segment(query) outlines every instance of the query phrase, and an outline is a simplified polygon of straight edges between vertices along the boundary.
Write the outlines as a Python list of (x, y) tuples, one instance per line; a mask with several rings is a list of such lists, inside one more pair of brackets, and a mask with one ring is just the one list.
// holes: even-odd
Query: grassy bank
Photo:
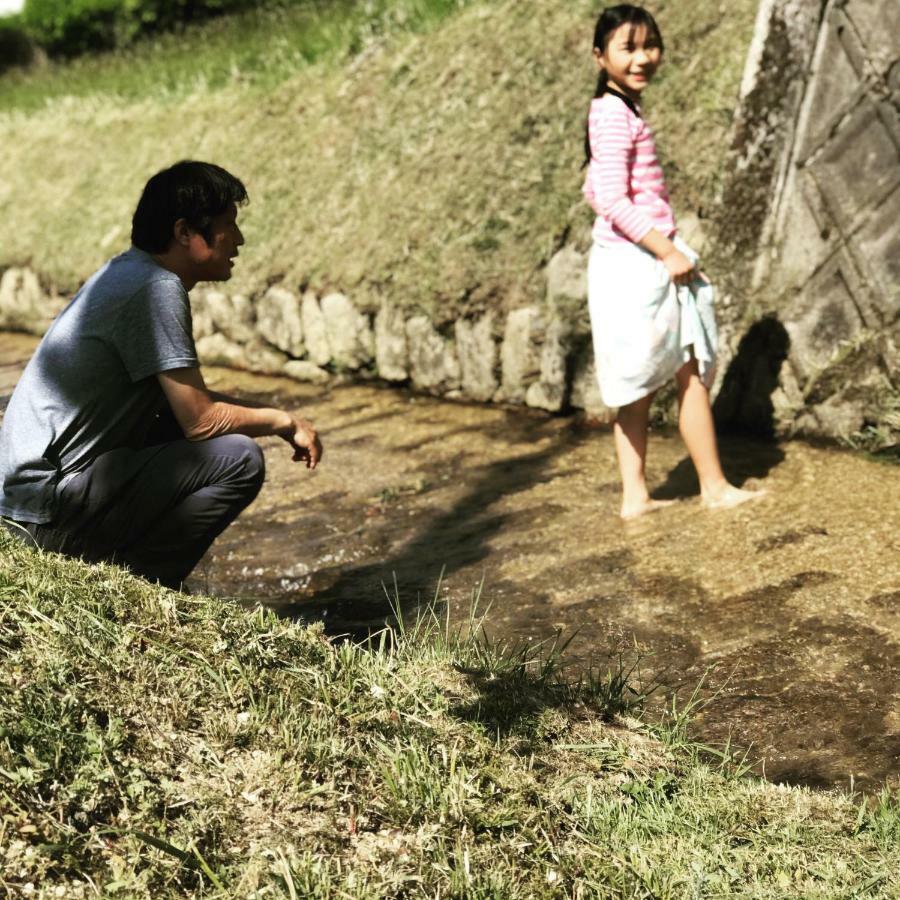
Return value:
[(55, 100), (104, 94), (125, 102), (161, 94), (171, 98), (189, 95), (199, 88), (216, 91), (238, 79), (261, 89), (272, 88), (311, 63), (338, 65), (376, 43), (407, 33), (428, 31), (454, 12), (470, 4), (471, 0), (334, 0), (284, 0), (186, 26), (174, 33), (162, 33), (116, 52), (97, 52), (9, 71), (1, 84), (0, 111), (36, 111)]
[(896, 848), (900, 835), (900, 803), (888, 794), (872, 804), (743, 778), (730, 760), (703, 759), (683, 738), (682, 722), (651, 730), (626, 717), (630, 695), (617, 677), (564, 686), (534, 655), (499, 654), (476, 639), (452, 639), (439, 627), (386, 636), (376, 649), (328, 643), (316, 627), (302, 627), (219, 600), (175, 594), (143, 584), (112, 567), (91, 567), (26, 550), (4, 536), (0, 543), (0, 888), (14, 896), (503, 897), (896, 896)]
[[(234, 288), (253, 293), (279, 277), (292, 287), (341, 288), (366, 307), (386, 295), (405, 306), (423, 308), (439, 320), (488, 305), (503, 307), (540, 299), (544, 283), (542, 267), (561, 241), (585, 238), (592, 218), (580, 198), (583, 122), (595, 77), (589, 51), (596, 4), (582, 0), (527, 4), (505, 0), (386, 0), (361, 19), (362, 4), (331, 4), (313, 21), (297, 11), (224, 20), (115, 55), (0, 78), (0, 266), (26, 262), (66, 292), (127, 243), (131, 212), (147, 175), (181, 157), (211, 158), (245, 178), (252, 198), (243, 218), (248, 242), (235, 275)], [(647, 100), (679, 214), (704, 212), (713, 200), (725, 158), (727, 133), (757, 3), (737, 0), (723, 18), (718, 1), (700, 0), (687, 16), (679, 2), (655, 3), (668, 49), (666, 65)]]

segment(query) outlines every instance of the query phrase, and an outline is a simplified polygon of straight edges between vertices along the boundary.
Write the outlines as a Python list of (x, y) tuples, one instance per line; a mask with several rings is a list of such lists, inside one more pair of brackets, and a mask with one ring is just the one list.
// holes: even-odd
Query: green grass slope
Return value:
[(727, 757), (709, 765), (683, 739), (683, 721), (654, 732), (618, 717), (629, 696), (618, 677), (567, 687), (533, 654), (500, 654), (478, 639), (453, 639), (439, 626), (413, 628), (372, 648), (329, 643), (317, 627), (303, 627), (212, 598), (181, 595), (150, 586), (111, 566), (89, 566), (28, 550), (4, 534), (0, 538), (0, 891), (4, 896), (67, 897), (548, 897), (897, 897), (896, 849), (900, 834), (900, 799), (887, 793), (870, 804), (841, 795), (786, 788), (741, 776)]
[[(364, 308), (386, 296), (406, 307), (421, 307), (439, 321), (491, 304), (502, 308), (541, 298), (543, 265), (562, 242), (586, 238), (592, 216), (580, 198), (583, 124), (595, 80), (590, 48), (596, 5), (583, 0), (525, 3), (514, 0), (397, 0), (380, 4), (380, 19), (359, 19), (359, 4), (338, 4), (313, 22), (289, 11), (228, 20), (136, 48), (129, 53), (0, 77), (0, 266), (27, 263), (63, 291), (71, 290), (103, 260), (127, 245), (131, 213), (146, 177), (181, 157), (207, 158), (221, 163), (245, 179), (252, 199), (243, 217), (247, 242), (232, 285), (250, 294), (281, 278), (289, 286), (344, 290)], [(667, 44), (667, 61), (646, 99), (679, 214), (699, 212), (713, 204), (727, 149), (726, 138), (756, 7), (755, 0), (724, 4), (705, 0), (690, 5), (662, 0), (655, 7)]]

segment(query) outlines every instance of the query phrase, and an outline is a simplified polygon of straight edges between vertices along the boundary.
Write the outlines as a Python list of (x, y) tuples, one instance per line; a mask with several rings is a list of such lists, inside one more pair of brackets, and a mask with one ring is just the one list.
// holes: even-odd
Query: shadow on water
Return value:
[[(781, 322), (774, 315), (764, 317), (753, 325), (741, 340), (736, 354), (727, 369), (713, 409), (719, 440), (720, 454), (725, 477), (739, 488), (749, 479), (763, 478), (784, 459), (784, 452), (774, 441), (776, 434), (775, 411), (771, 396), (778, 387), (781, 368), (788, 356), (790, 337)], [(676, 499), (699, 494), (699, 485), (695, 470), (689, 458), (684, 458), (670, 471), (663, 485), (652, 492), (655, 499)]]
[[(725, 435), (718, 438), (720, 456), (724, 474), (730, 483), (740, 487), (750, 479), (762, 479), (786, 458), (784, 452), (777, 444), (733, 435)], [(655, 499), (680, 499), (699, 495), (700, 489), (696, 471), (689, 457), (685, 457), (667, 474), (665, 482), (650, 492)]]
[[(501, 531), (513, 517), (512, 513), (492, 514), (489, 509), (498, 501), (530, 488), (544, 478), (543, 471), (560, 453), (584, 440), (587, 435), (568, 428), (558, 433), (550, 445), (538, 451), (500, 459), (460, 474), (466, 480), (467, 490), (450, 508), (430, 519), (422, 530), (391, 557), (340, 571), (335, 581), (317, 593), (314, 599), (278, 608), (279, 614), (308, 621), (320, 619), (325, 622), (326, 632), (364, 639), (372, 630), (383, 627), (385, 620), (391, 618), (399, 601), (399, 612), (405, 617), (414, 618), (418, 609), (434, 599), (442, 578), (484, 560), (490, 554), (490, 539)], [(394, 596), (394, 584), (402, 586), (402, 596)]]

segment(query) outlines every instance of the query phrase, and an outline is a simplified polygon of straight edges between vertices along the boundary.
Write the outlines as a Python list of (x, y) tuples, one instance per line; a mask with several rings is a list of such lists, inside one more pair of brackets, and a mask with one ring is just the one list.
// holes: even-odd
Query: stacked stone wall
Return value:
[[(490, 311), (475, 319), (460, 319), (441, 331), (425, 316), (385, 301), (374, 315), (360, 311), (346, 295), (336, 292), (321, 297), (309, 292), (300, 294), (280, 285), (270, 286), (262, 296), (251, 298), (201, 284), (191, 292), (194, 336), (201, 362), (321, 383), (344, 377), (377, 378), (448, 398), (521, 404), (555, 413), (574, 406), (605, 420), (612, 414), (601, 402), (590, 355), (577, 354), (576, 328), (563, 310), (584, 303), (586, 258), (568, 249), (549, 266), (548, 297), (545, 306), (517, 308), (503, 318)], [(31, 270), (10, 267), (0, 276), (0, 328), (42, 334), (67, 299), (49, 295)]]

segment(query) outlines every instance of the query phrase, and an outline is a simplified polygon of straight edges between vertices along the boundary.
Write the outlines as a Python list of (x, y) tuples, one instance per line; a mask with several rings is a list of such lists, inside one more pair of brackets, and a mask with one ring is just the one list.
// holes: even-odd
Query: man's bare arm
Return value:
[(308, 421), (294, 417), (285, 411), (249, 402), (237, 401), (209, 391), (206, 386), (199, 368), (181, 368), (167, 371), (156, 375), (178, 423), (188, 440), (201, 441), (228, 434), (242, 434), (252, 437), (276, 435), (287, 441), (293, 448), (295, 461), (304, 460), (309, 468), (315, 468), (322, 454), (322, 447), (315, 428)]
[(242, 407), (253, 409), (265, 408), (265, 404), (249, 399), (236, 397), (211, 390), (208, 390), (209, 395), (214, 401), (226, 403)]

